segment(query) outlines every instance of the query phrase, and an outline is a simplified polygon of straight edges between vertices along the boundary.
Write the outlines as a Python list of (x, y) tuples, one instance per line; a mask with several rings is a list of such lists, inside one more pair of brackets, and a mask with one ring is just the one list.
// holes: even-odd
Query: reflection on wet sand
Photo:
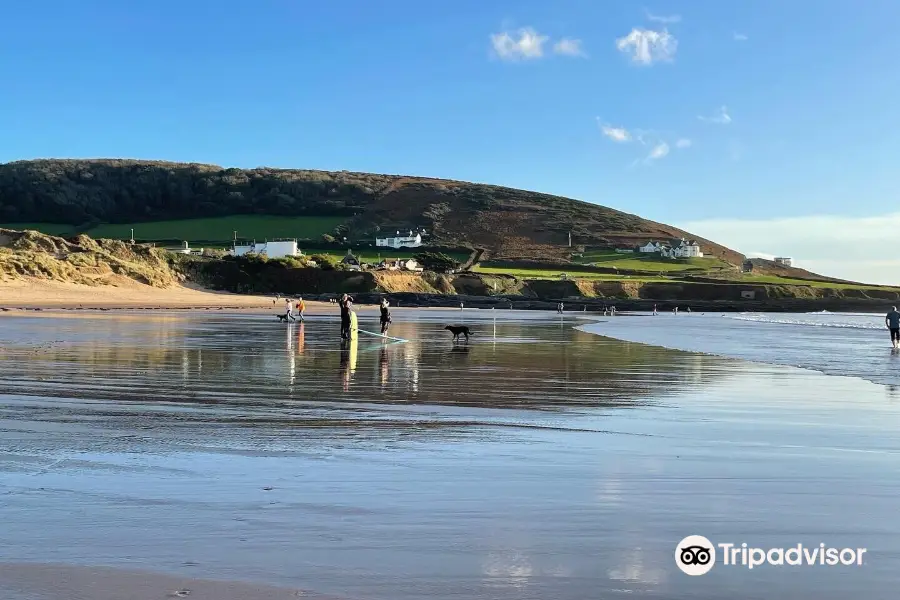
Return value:
[[(442, 330), (444, 316), (422, 312), (395, 319), (391, 331), (408, 344), (371, 338), (341, 347), (332, 321), (314, 318), (290, 326), (244, 316), (204, 315), (187, 318), (3, 319), (0, 360), (0, 560), (92, 564), (156, 570), (196, 578), (247, 580), (367, 600), (658, 598), (892, 598), (899, 584), (900, 524), (894, 517), (900, 486), (900, 409), (878, 385), (798, 371), (617, 342), (574, 330), (570, 319), (521, 317), (488, 320), (464, 313), (476, 336), (455, 347)], [(674, 567), (673, 547), (687, 533), (764, 546), (824, 543), (868, 547), (871, 562), (856, 570), (718, 570), (703, 578), (685, 577)]]
[[(61, 339), (42, 344), (24, 343), (7, 345), (0, 361), (0, 372), (6, 392), (49, 397), (207, 403), (241, 403), (258, 404), (290, 402), (322, 403), (347, 401), (412, 404), (445, 404), (489, 408), (569, 409), (580, 406), (633, 406), (658, 395), (676, 394), (696, 384), (722, 376), (722, 369), (703, 369), (708, 359), (701, 355), (672, 353), (640, 345), (619, 344), (554, 324), (526, 322), (485, 323), (489, 328), (475, 326), (479, 336), (468, 344), (452, 344), (440, 328), (430, 324), (397, 322), (391, 332), (410, 341), (401, 344), (370, 337), (341, 347), (324, 320), (283, 326), (258, 318), (215, 315), (193, 324), (182, 317), (145, 323), (129, 319), (123, 325), (115, 316), (92, 322), (90, 339), (71, 339), (68, 333), (82, 325), (44, 319), (12, 327), (43, 326)], [(517, 393), (510, 394), (509, 381), (516, 380)], [(172, 377), (177, 364), (178, 385)]]

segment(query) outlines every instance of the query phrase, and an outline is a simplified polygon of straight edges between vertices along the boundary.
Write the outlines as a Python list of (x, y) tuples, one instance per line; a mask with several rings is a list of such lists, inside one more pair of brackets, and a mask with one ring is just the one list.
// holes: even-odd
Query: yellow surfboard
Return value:
[(350, 315), (350, 339), (354, 340), (358, 338), (358, 331), (359, 333), (357, 314), (351, 310)]

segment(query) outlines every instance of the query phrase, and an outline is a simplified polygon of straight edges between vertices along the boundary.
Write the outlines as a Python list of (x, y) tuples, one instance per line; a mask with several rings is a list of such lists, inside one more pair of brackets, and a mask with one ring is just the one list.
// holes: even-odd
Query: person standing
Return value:
[(895, 306), (885, 315), (885, 323), (890, 332), (892, 347), (896, 350), (900, 344), (900, 313)]
[(382, 300), (380, 310), (380, 314), (381, 334), (386, 335), (390, 324), (392, 320), (391, 315), (389, 308), (389, 303), (386, 298)]
[(655, 303), (653, 307), (653, 313), (652, 311), (653, 316), (657, 316), (658, 314), (657, 306)]
[(353, 299), (347, 294), (343, 294), (338, 303), (340, 308), (341, 324), (341, 339), (349, 339), (351, 336), (350, 328), (351, 324), (350, 310), (351, 311)]

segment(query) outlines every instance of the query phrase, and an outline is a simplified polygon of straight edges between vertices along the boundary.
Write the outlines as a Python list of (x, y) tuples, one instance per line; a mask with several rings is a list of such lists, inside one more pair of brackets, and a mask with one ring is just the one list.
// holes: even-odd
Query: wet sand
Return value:
[[(900, 524), (895, 517), (900, 483), (900, 405), (883, 386), (848, 378), (619, 342), (573, 329), (581, 321), (544, 314), (491, 311), (410, 311), (399, 313), (390, 334), (411, 340), (396, 344), (362, 336), (355, 347), (339, 347), (337, 319), (314, 315), (303, 326), (272, 323), (265, 315), (206, 313), (100, 313), (49, 318), (33, 315), (3, 319), (0, 338), (0, 561), (112, 567), (197, 579), (249, 582), (359, 599), (482, 598), (486, 599), (685, 598), (893, 598), (900, 581)], [(769, 547), (796, 544), (868, 547), (862, 567), (767, 569), (716, 568), (705, 577), (688, 577), (676, 569), (673, 556), (676, 543), (688, 534)], [(463, 320), (476, 332), (469, 345), (452, 345), (442, 325)], [(29, 575), (17, 575), (20, 589), (40, 592)], [(364, 316), (360, 327), (372, 329), (375, 321)]]
[(335, 597), (328, 597), (297, 590), (248, 583), (212, 581), (172, 576), (154, 573), (97, 567), (76, 567), (65, 565), (23, 564), (0, 564), (0, 593), (4, 600), (123, 600), (157, 600), (187, 598), (191, 600), (296, 600), (303, 597), (312, 600), (330, 600)]

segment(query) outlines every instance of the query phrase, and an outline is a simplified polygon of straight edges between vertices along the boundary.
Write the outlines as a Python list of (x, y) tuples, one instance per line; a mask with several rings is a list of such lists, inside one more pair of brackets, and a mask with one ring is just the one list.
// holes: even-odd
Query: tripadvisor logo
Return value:
[(695, 576), (707, 574), (718, 562), (724, 566), (739, 566), (751, 569), (765, 565), (776, 566), (862, 566), (866, 548), (837, 548), (826, 546), (823, 542), (816, 546), (806, 546), (799, 544), (786, 548), (761, 548), (749, 546), (745, 543), (738, 544), (730, 543), (713, 544), (707, 537), (692, 535), (680, 541), (676, 547), (675, 554), (676, 565), (687, 575)]

